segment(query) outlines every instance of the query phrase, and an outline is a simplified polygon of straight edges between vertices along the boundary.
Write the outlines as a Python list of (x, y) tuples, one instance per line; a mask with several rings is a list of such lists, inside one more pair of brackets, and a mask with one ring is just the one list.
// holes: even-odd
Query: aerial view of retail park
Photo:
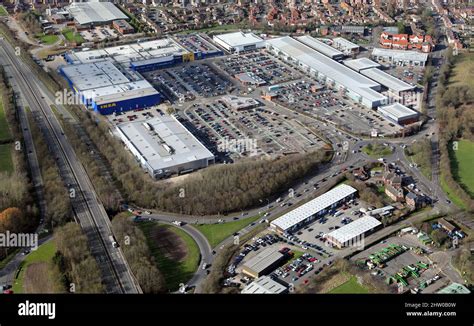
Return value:
[(170, 294), (191, 296), (195, 294), (405, 294), (411, 296), (427, 294), (468, 294), (473, 291), (474, 181), (474, 75), (473, 32), (474, 6), (468, 0), (219, 0), (61, 1), (0, 0), (0, 294)]

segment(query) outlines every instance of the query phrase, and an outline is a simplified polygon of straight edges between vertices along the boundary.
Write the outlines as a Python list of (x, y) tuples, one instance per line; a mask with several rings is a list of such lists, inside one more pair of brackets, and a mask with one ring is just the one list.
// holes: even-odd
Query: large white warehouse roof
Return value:
[(390, 118), (395, 121), (416, 117), (420, 114), (419, 113), (397, 102), (392, 104), (378, 108), (378, 112)]
[(358, 72), (365, 69), (381, 67), (379, 66), (381, 65), (374, 61), (364, 57), (356, 59), (348, 60), (343, 61), (344, 65), (345, 65)]
[(372, 56), (376, 56), (391, 57), (395, 60), (409, 61), (413, 61), (426, 62), (428, 58), (428, 54), (426, 53), (422, 53), (413, 51), (405, 50), (396, 50), (390, 49), (374, 48), (372, 54)]
[(329, 57), (334, 59), (336, 58), (340, 58), (344, 57), (344, 53), (317, 39), (310, 36), (305, 35), (305, 36), (296, 37), (296, 39), (317, 51)]
[(285, 231), (297, 224), (304, 221), (313, 215), (329, 207), (343, 199), (357, 192), (355, 188), (345, 184), (339, 186), (289, 212), (275, 220), (271, 224)]
[(288, 288), (270, 278), (269, 276), (262, 276), (257, 279), (248, 285), (242, 290), (241, 294), (279, 294), (287, 291)]
[(319, 72), (334, 81), (362, 97), (372, 102), (382, 102), (387, 98), (373, 89), (379, 88), (380, 84), (337, 62), (302, 43), (288, 36), (283, 37), (267, 40), (267, 46), (272, 47), (299, 62), (314, 70)]
[(74, 2), (70, 5), (66, 9), (74, 18), (78, 23), (82, 25), (94, 23), (106, 23), (122, 19), (128, 20), (127, 16), (111, 2)]
[(214, 40), (215, 39), (219, 40), (227, 45), (231, 48), (238, 47), (242, 47), (253, 44), (258, 43), (263, 41), (261, 38), (252, 33), (235, 32), (233, 33), (229, 33), (217, 35), (214, 36)]
[(342, 244), (355, 238), (380, 225), (382, 223), (375, 218), (367, 215), (356, 220), (328, 234), (328, 236)]
[(203, 159), (213, 159), (214, 155), (187, 130), (179, 121), (172, 117), (166, 115), (153, 118), (146, 121), (147, 126), (142, 122), (133, 122), (121, 124), (117, 126), (122, 135), (126, 137), (133, 147), (135, 148), (154, 170), (165, 170), (171, 167)]
[(361, 71), (361, 74), (372, 79), (377, 82), (386, 87), (390, 90), (395, 91), (397, 94), (404, 91), (413, 90), (415, 87), (377, 68), (372, 68), (370, 69), (365, 69)]
[(85, 51), (77, 51), (68, 53), (69, 59), (75, 63), (85, 63), (99, 61), (109, 57), (120, 63), (127, 63), (131, 61), (137, 61), (155, 58), (168, 57), (188, 52), (186, 49), (170, 38), (160, 39), (137, 43)]
[(110, 59), (89, 63), (64, 66), (60, 68), (62, 72), (77, 91), (88, 101), (93, 100), (96, 104), (107, 103), (117, 101), (122, 101), (128, 99), (138, 98), (150, 95), (159, 94), (147, 80), (137, 78), (132, 80), (119, 70)]

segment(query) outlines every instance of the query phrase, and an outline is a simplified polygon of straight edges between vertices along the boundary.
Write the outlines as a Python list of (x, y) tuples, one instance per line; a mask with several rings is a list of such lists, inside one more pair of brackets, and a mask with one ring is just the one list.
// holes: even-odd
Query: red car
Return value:
[(2, 292), (5, 294), (13, 294), (14, 293), (13, 290), (9, 289), (5, 290)]

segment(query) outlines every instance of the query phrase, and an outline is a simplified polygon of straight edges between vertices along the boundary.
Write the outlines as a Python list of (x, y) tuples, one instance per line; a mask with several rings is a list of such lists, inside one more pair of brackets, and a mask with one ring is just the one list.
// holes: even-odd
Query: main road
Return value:
[(13, 76), (28, 104), (36, 122), (43, 133), (50, 151), (55, 157), (61, 176), (68, 189), (76, 220), (81, 226), (88, 239), (92, 254), (96, 259), (101, 270), (103, 282), (108, 293), (140, 293), (141, 289), (133, 276), (120, 248), (115, 248), (112, 244), (109, 237), (113, 235), (109, 218), (103, 206), (98, 199), (93, 186), (86, 172), (78, 159), (71, 145), (62, 130), (61, 126), (52, 109), (40, 94), (39, 88), (30, 70), (15, 53), (11, 45), (4, 40), (0, 38), (0, 54), (12, 68)]

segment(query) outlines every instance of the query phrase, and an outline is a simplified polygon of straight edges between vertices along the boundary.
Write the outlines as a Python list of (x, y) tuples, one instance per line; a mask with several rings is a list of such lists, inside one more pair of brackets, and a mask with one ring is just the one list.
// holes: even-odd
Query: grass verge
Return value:
[[(156, 222), (143, 222), (138, 225), (147, 238), (147, 243), (156, 263), (158, 268), (164, 276), (167, 289), (174, 291), (178, 289), (180, 284), (189, 281), (199, 267), (200, 253), (198, 245), (190, 235), (181, 229), (170, 225), (160, 224)], [(176, 255), (177, 252), (181, 252), (181, 254)]]
[(3, 172), (12, 173), (14, 168), (13, 166), (12, 153), (12, 145), (10, 144), (1, 144), (0, 147), (0, 172)]
[(360, 284), (355, 276), (352, 276), (349, 280), (342, 284), (336, 287), (327, 293), (334, 294), (364, 294), (369, 293), (369, 290), (365, 287)]
[(29, 253), (21, 264), (17, 272), (12, 289), (16, 293), (23, 293), (23, 284), (25, 272), (27, 270), (28, 266), (34, 263), (44, 262), (45, 263), (51, 263), (52, 259), (56, 252), (56, 247), (54, 241), (50, 241), (45, 243), (38, 247), (38, 249)]
[(236, 232), (244, 228), (261, 217), (260, 213), (259, 215), (254, 216), (239, 220), (231, 222), (220, 223), (214, 224), (203, 224), (194, 226), (208, 239), (210, 244), (213, 248)]

